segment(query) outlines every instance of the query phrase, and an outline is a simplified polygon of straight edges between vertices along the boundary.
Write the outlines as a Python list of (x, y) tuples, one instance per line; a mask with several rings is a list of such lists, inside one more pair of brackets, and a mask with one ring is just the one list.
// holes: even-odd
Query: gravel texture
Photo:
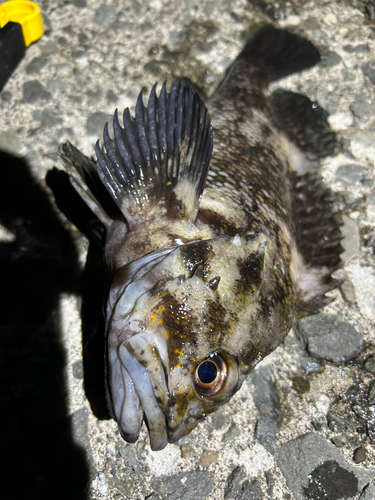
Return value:
[[(375, 209), (375, 6), (373, 1), (274, 0), (121, 0), (40, 0), (47, 33), (27, 49), (27, 53), (0, 94), (2, 117), (0, 125), (0, 297), (3, 308), (0, 319), (2, 452), (6, 458), (0, 488), (1, 499), (167, 500), (174, 499), (340, 500), (345, 499), (375, 500)], [(159, 452), (151, 452), (145, 428), (135, 446), (126, 444), (121, 438), (103, 403), (103, 362), (92, 354), (103, 341), (91, 333), (101, 329), (101, 300), (81, 300), (85, 288), (100, 291), (100, 265), (83, 271), (87, 253), (92, 256), (98, 251), (57, 208), (51, 188), (62, 206), (65, 201), (59, 190), (66, 180), (57, 170), (45, 177), (54, 167), (61, 168), (56, 152), (59, 144), (68, 139), (90, 156), (104, 124), (117, 108), (133, 107), (140, 89), (148, 93), (154, 83), (185, 76), (192, 79), (209, 97), (248, 36), (269, 22), (295, 31), (310, 39), (322, 51), (322, 65), (279, 82), (277, 86), (308, 95), (330, 113), (329, 120), (338, 137), (336, 153), (322, 163), (322, 176), (336, 194), (336, 207), (342, 212), (346, 264), (336, 276), (348, 280), (331, 295), (337, 298), (320, 315), (301, 321), (280, 347), (261, 364), (230, 403), (201, 423), (189, 436)], [(72, 195), (64, 210), (70, 219), (87, 209)], [(87, 221), (80, 230), (100, 231), (87, 212)]]

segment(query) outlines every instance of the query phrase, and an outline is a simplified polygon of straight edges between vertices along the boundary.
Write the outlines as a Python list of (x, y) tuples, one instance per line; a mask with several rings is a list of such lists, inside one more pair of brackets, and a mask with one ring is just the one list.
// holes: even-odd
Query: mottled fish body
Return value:
[[(335, 138), (328, 125), (325, 113), (305, 96), (280, 90), (267, 96), (267, 88), (271, 81), (312, 66), (319, 61), (319, 53), (310, 43), (296, 35), (268, 26), (254, 35), (233, 63), (207, 107), (188, 81), (177, 80), (168, 94), (164, 85), (158, 98), (154, 85), (146, 109), (140, 94), (134, 120), (126, 109), (121, 127), (116, 111), (114, 118), (114, 139), (109, 138), (107, 125), (104, 131), (104, 147), (96, 146), (97, 163), (88, 159), (68, 142), (60, 148), (60, 154), (71, 176), (71, 182), (106, 228), (105, 265), (111, 280), (106, 312), (107, 370), (108, 404), (123, 438), (131, 443), (137, 440), (144, 419), (149, 428), (151, 448), (158, 450), (188, 434), (199, 421), (231, 398), (252, 369), (281, 343), (297, 318), (317, 313), (329, 300), (324, 294), (338, 285), (330, 274), (340, 266), (341, 236), (329, 192), (323, 187), (317, 171), (318, 159), (333, 152)], [(116, 207), (109, 215), (101, 200), (108, 192)]]

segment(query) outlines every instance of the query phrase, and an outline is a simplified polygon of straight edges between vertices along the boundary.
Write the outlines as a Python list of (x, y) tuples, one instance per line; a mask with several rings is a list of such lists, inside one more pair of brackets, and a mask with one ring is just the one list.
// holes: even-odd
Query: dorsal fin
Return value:
[(156, 83), (151, 91), (147, 108), (143, 105), (142, 92), (139, 96), (136, 107), (135, 119), (131, 118), (128, 107), (124, 112), (122, 128), (119, 122), (117, 109), (113, 118), (114, 140), (110, 139), (107, 123), (104, 129), (103, 138), (104, 145), (101, 150), (98, 140), (96, 145), (97, 165), (98, 175), (113, 199), (129, 223), (146, 213), (154, 206), (158, 205), (172, 217), (191, 221), (195, 220), (208, 171), (213, 145), (211, 121), (206, 107), (202, 99), (185, 80), (177, 80), (174, 84), (171, 92), (167, 94), (165, 82), (158, 98), (156, 94)]

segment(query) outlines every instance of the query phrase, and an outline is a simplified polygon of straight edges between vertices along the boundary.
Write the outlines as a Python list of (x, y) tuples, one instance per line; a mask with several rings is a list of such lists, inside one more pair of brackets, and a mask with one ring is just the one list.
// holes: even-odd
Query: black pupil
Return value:
[(212, 361), (208, 360), (199, 365), (198, 370), (198, 376), (201, 382), (205, 384), (209, 384), (213, 382), (217, 376), (217, 369), (216, 365)]

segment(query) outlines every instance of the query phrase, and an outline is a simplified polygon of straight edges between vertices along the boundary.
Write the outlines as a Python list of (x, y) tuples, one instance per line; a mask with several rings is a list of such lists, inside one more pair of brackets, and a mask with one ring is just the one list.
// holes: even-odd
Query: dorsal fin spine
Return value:
[(139, 147), (141, 153), (140, 158), (143, 158), (143, 162), (146, 168), (145, 167), (146, 172), (150, 175), (151, 166), (150, 159), (150, 151), (147, 139), (146, 132), (146, 126), (147, 120), (144, 111), (145, 108), (143, 102), (143, 92), (141, 92), (138, 98), (136, 108), (136, 118), (135, 122), (138, 141)]
[(157, 204), (162, 203), (167, 212), (174, 218), (178, 217), (190, 220), (195, 219), (207, 174), (210, 156), (212, 151), (212, 129), (208, 112), (202, 100), (184, 80), (178, 80), (174, 83), (171, 93), (167, 94), (165, 83), (158, 99), (155, 85), (150, 94), (149, 105), (146, 109), (143, 103), (142, 92), (137, 100), (135, 118), (131, 118), (128, 107), (124, 112), (124, 127), (119, 124), (117, 109), (113, 117), (114, 141), (109, 135), (107, 122), (103, 132), (103, 150), (96, 146), (98, 160), (97, 167), (100, 177), (123, 214), (129, 221), (137, 216), (148, 201)]

